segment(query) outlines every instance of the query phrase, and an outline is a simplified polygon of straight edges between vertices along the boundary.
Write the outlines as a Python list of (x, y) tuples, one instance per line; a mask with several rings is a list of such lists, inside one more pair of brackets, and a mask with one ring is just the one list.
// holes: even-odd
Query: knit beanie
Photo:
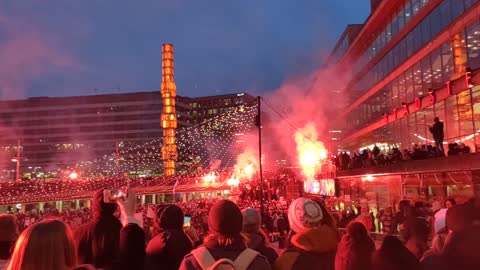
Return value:
[(289, 208), (288, 213), (288, 218), (291, 230), (297, 233), (303, 233), (312, 228), (320, 226), (323, 216), (322, 210), (319, 205), (315, 202), (309, 199), (305, 198), (298, 198), (292, 202)]
[(241, 233), (242, 228), (243, 218), (242, 214), (240, 210), (236, 204), (229, 200), (219, 200), (214, 204), (210, 210), (209, 215), (208, 221), (209, 229), (211, 233), (217, 234), (225, 236), (235, 236)]
[(243, 219), (243, 231), (247, 233), (253, 233), (258, 232), (261, 224), (261, 217), (259, 211), (253, 208), (247, 208), (242, 211)]

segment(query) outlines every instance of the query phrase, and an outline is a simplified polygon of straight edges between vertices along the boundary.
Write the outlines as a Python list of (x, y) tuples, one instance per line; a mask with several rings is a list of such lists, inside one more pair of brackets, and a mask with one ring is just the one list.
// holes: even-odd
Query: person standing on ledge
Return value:
[(434, 139), (437, 150), (439, 153), (444, 154), (443, 142), (444, 138), (444, 123), (439, 120), (439, 117), (435, 117), (434, 120), (434, 124), (433, 126), (429, 126), (429, 130), (432, 134)]

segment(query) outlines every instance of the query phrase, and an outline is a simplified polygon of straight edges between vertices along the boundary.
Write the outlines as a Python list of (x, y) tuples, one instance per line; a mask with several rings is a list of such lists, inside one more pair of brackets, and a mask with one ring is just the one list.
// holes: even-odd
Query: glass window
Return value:
[(442, 28), (441, 24), (442, 22), (442, 20), (440, 10), (441, 9), (437, 8), (432, 11), (433, 12), (429, 15), (430, 19), (431, 33), (431, 37), (432, 37), (438, 34)]
[(414, 38), (412, 34), (411, 33), (407, 35), (405, 39), (406, 39), (406, 43), (407, 57), (410, 57), (414, 52)]
[(431, 29), (430, 20), (431, 22), (430, 16), (427, 16), (422, 22), (420, 25), (421, 29), (421, 46), (430, 41), (432, 36), (431, 33)]
[(414, 113), (410, 114), (409, 114), (407, 118), (408, 126), (408, 131), (410, 139), (410, 143), (413, 144), (417, 144), (419, 143), (418, 138), (416, 122), (416, 114)]
[(392, 37), (395, 36), (399, 29), (398, 26), (398, 18), (395, 16), (392, 21), (391, 24)]
[(406, 40), (403, 40), (396, 46), (399, 47), (398, 54), (399, 52), (399, 64), (403, 63), (407, 57), (406, 46)]
[(399, 100), (398, 84), (398, 80), (395, 80), (392, 84), (392, 109), (394, 108), (398, 108), (400, 103)]
[(416, 96), (414, 93), (413, 80), (413, 74), (412, 69), (409, 69), (405, 74), (405, 81), (406, 95), (406, 99), (408, 103), (413, 102)]
[(452, 15), (452, 19), (454, 19), (458, 17), (463, 14), (464, 10), (464, 3), (463, 1), (453, 0), (449, 0), (447, 1), (451, 2)]
[[(441, 101), (436, 103), (434, 109), (435, 115), (433, 116), (438, 117), (439, 117), (440, 121), (443, 121), (446, 128), (447, 123), (446, 125), (445, 103), (445, 99)], [(430, 126), (433, 125), (433, 118), (429, 123)]]
[(402, 9), (398, 12), (397, 17), (398, 27), (399, 31), (404, 27), (405, 23), (405, 11), (406, 10)]
[(398, 85), (399, 97), (400, 105), (405, 102), (406, 103), (409, 101), (407, 100), (406, 99), (406, 94), (405, 79), (404, 74), (403, 74), (398, 77)]
[(428, 55), (421, 61), (422, 77), (423, 77), (422, 84), (424, 91), (427, 91), (432, 88), (432, 75), (430, 59), (430, 55)]
[(466, 32), (467, 36), (467, 40), (468, 60), (468, 66), (473, 69), (477, 69), (480, 68), (480, 21), (477, 21), (477, 22), (467, 28)]
[(434, 106), (432, 105), (427, 107), (423, 110), (424, 114), (425, 127), (425, 132), (426, 138), (428, 143), (434, 143), (433, 137), (429, 130), (429, 126), (432, 125), (433, 125), (434, 121), (435, 114), (434, 113)]
[(458, 116), (459, 124), (460, 136), (468, 136), (474, 134), (473, 120), (473, 116), (471, 98), (470, 89), (463, 91), (457, 95), (457, 100)]
[(432, 74), (432, 89), (436, 89), (440, 88), (444, 86), (443, 74), (442, 69), (442, 63), (441, 58), (442, 60), (441, 53), (441, 48), (440, 48), (432, 52), (431, 56)]
[(413, 0), (411, 1), (412, 3), (412, 11), (413, 15), (417, 14), (419, 11), (421, 7), (422, 1), (423, 0)]
[(452, 16), (451, 5), (451, 1), (449, 0), (445, 0), (447, 1), (443, 1), (439, 8), (438, 8), (440, 11), (441, 22), (440, 20), (441, 29), (442, 29), (447, 26), (452, 22)]
[(446, 126), (446, 134), (445, 138), (447, 142), (452, 142), (452, 140), (458, 139), (459, 135), (458, 115), (457, 104), (456, 96), (451, 96), (446, 99), (446, 120), (445, 118)]
[(385, 31), (386, 35), (387, 43), (391, 40), (392, 36), (391, 29), (391, 25), (390, 23), (386, 26)]
[(426, 116), (425, 111), (418, 111), (416, 114), (416, 133), (419, 140), (419, 143), (423, 144), (426, 143), (429, 136), (427, 132), (427, 127)]
[(407, 3), (405, 5), (404, 9), (405, 19), (405, 23), (408, 23), (411, 18), (412, 18), (412, 8), (411, 1), (407, 1)]
[(474, 4), (475, 4), (475, 2), (479, 1), (477, 0), (464, 0), (465, 5), (465, 9), (471, 8), (470, 7)]
[(475, 142), (477, 151), (478, 150), (480, 150), (480, 87), (476, 87), (472, 89), (472, 98), (473, 108), (474, 124), (477, 136), (475, 136), (476, 140)]
[(453, 52), (452, 48), (450, 44), (451, 43), (446, 43), (441, 47), (442, 49), (442, 69), (444, 81), (447, 81), (451, 79), (454, 71), (453, 56), (452, 52)]
[(401, 130), (400, 135), (401, 133), (401, 140), (402, 148), (406, 148), (410, 147), (410, 139), (408, 129), (408, 124), (407, 117), (403, 117), (403, 118), (396, 122), (400, 122)]
[(422, 79), (422, 72), (420, 63), (417, 63), (413, 68), (413, 75), (414, 89), (414, 93), (416, 97), (418, 96), (422, 96), (427, 93), (428, 90), (424, 91), (423, 92)]

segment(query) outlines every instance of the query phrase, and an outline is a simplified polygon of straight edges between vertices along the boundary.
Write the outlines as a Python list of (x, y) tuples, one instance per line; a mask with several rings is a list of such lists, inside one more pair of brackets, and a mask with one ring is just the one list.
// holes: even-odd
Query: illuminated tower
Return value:
[(164, 175), (170, 176), (175, 174), (175, 163), (177, 159), (177, 148), (175, 134), (177, 126), (177, 119), (175, 109), (176, 87), (174, 79), (174, 50), (172, 44), (162, 44), (162, 71), (161, 94), (163, 101), (163, 111), (161, 115), (161, 125), (163, 129), (163, 143), (161, 156), (164, 164)]

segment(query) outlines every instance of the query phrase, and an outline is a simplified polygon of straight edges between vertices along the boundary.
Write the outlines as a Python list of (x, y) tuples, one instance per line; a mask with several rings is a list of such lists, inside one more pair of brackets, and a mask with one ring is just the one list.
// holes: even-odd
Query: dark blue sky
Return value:
[(161, 43), (174, 43), (176, 51), (176, 78), (178, 94), (192, 96), (208, 95), (242, 91), (253, 92), (273, 91), (290, 77), (310, 72), (320, 65), (323, 57), (328, 53), (348, 23), (363, 23), (369, 12), (370, 0), (169, 0), (2, 0), (0, 4), (0, 98), (4, 99), (28, 96), (57, 96), (158, 90), (161, 76)]

